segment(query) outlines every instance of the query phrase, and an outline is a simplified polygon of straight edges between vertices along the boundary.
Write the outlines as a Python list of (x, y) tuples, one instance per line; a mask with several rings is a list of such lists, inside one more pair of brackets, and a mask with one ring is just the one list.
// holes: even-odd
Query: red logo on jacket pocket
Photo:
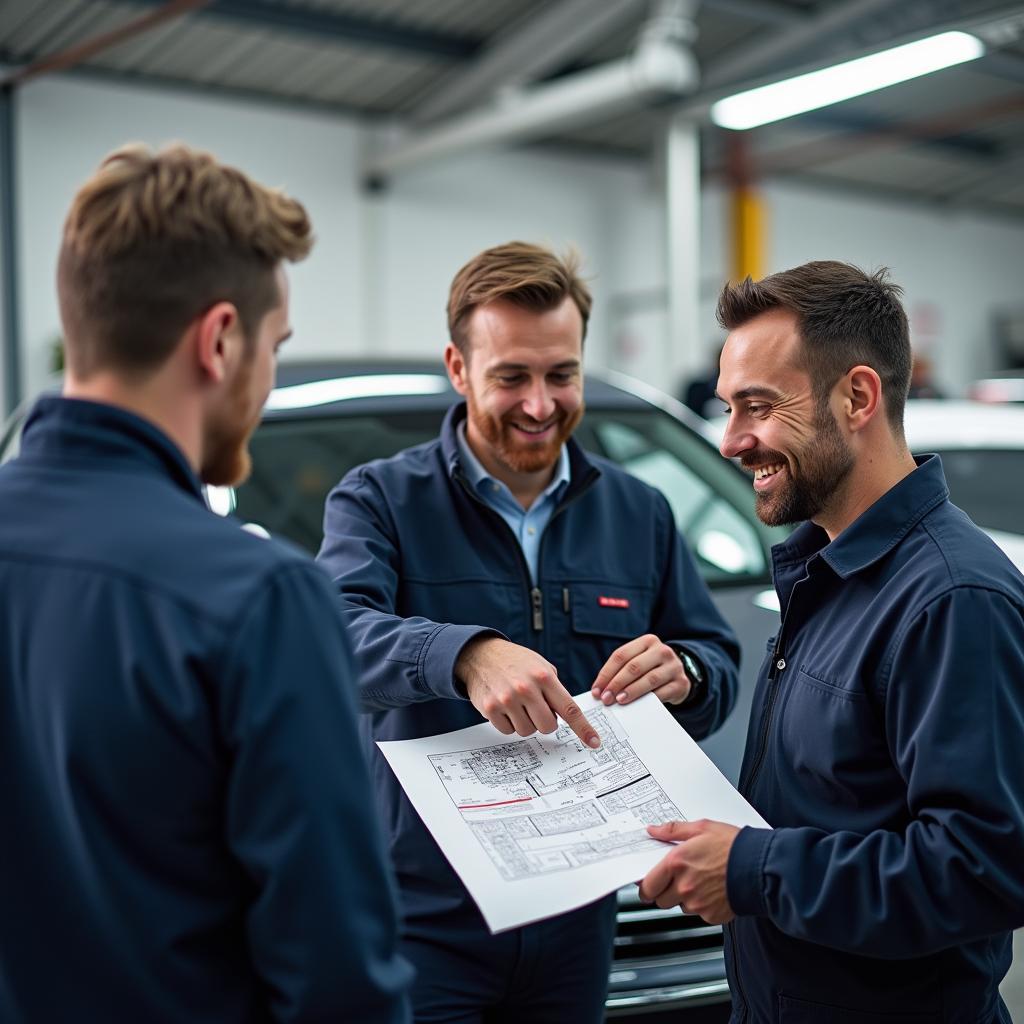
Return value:
[(600, 607), (628, 608), (630, 604), (629, 600), (625, 598), (606, 596), (598, 596), (597, 601)]

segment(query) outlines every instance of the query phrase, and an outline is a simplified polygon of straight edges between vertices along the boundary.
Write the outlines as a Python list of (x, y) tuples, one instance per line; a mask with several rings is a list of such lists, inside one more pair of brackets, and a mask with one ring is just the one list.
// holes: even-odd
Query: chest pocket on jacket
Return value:
[[(780, 724), (782, 750), (780, 760), (795, 776), (797, 787), (814, 803), (823, 799), (826, 805), (842, 805), (849, 811), (860, 807), (870, 814), (891, 803), (895, 779), (881, 724), (872, 703), (864, 691), (821, 679), (801, 668), (794, 670), (784, 684), (786, 693)], [(854, 818), (849, 827), (857, 827)]]
[(563, 608), (562, 629), (549, 633), (551, 655), (572, 693), (588, 688), (611, 654), (625, 643), (650, 631), (652, 594), (645, 589), (611, 584), (567, 584), (569, 605)]
[(650, 629), (651, 609), (650, 592), (644, 589), (610, 585), (578, 584), (569, 586), (569, 594), (572, 628), (575, 633), (600, 637), (614, 638), (619, 641), (613, 648), (628, 640), (647, 633)]

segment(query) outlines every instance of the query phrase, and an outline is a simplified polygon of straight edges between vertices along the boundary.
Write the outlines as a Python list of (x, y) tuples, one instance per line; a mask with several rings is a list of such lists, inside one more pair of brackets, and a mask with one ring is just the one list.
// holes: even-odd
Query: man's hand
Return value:
[(648, 827), (648, 833), (655, 839), (679, 842), (639, 883), (640, 898), (666, 909), (678, 905), (687, 912), (697, 914), (710, 924), (724, 924), (735, 917), (727, 899), (726, 873), (730, 849), (739, 830), (736, 826), (708, 820), (700, 820), (692, 822), (676, 821)]
[(592, 686), (592, 695), (609, 706), (614, 702), (625, 704), (653, 690), (664, 703), (681, 704), (690, 693), (691, 683), (675, 650), (652, 634), (647, 634), (626, 643), (613, 652), (598, 674)]
[(556, 715), (561, 717), (586, 746), (593, 748), (600, 747), (600, 737), (571, 696), (558, 680), (556, 669), (537, 653), (529, 649), (495, 637), (474, 639), (463, 649), (455, 665), (455, 674), (463, 683), (474, 707), (504, 735), (532, 736), (535, 732), (552, 733), (557, 729)]

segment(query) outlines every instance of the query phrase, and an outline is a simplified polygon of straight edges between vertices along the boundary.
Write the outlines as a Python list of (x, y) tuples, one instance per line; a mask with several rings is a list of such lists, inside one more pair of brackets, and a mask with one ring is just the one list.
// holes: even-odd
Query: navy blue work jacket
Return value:
[(160, 1024), (335, 1020), (397, 1024), (408, 1019), (404, 992), (411, 970), (397, 955), (395, 901), (368, 795), (367, 772), (358, 748), (350, 656), (329, 582), (309, 560), (283, 545), (253, 536), (205, 508), (198, 481), (179, 450), (155, 426), (128, 412), (88, 401), (44, 398), (25, 423), (20, 457), (0, 468), (0, 831), (0, 1020), (10, 1024), (74, 1021)]
[(996, 990), (1011, 961), (1011, 929), (1024, 924), (1024, 580), (997, 546), (950, 502), (939, 458), (931, 455), (834, 539), (807, 523), (774, 549), (774, 574), (784, 618), (761, 669), (739, 787), (775, 830), (743, 829), (728, 863), (728, 897), (738, 916), (727, 930), (727, 958), (736, 1022), (976, 1024), (1010, 1020)]
[(569, 441), (570, 481), (542, 537), (535, 588), (519, 543), (502, 517), (476, 497), (460, 465), (455, 429), (467, 412), (462, 402), (447, 414), (440, 438), (351, 471), (327, 498), (324, 545), (318, 557), (337, 583), (346, 620), (361, 665), (360, 684), (367, 752), (372, 761), (379, 803), (390, 830), (391, 848), (408, 916), (429, 915), (465, 904), (468, 896), (397, 783), (373, 741), (429, 736), (482, 722), (457, 682), (453, 667), (467, 641), (484, 634), (499, 635), (538, 652), (557, 668), (560, 680), (572, 694), (587, 690), (611, 653), (627, 641), (650, 632), (693, 651), (706, 668), (708, 694), (693, 707), (669, 708), (692, 734), (702, 738), (722, 723), (735, 700), (738, 656), (737, 642), (715, 606), (675, 525), (669, 505), (660, 493), (605, 460), (587, 457), (574, 441)]

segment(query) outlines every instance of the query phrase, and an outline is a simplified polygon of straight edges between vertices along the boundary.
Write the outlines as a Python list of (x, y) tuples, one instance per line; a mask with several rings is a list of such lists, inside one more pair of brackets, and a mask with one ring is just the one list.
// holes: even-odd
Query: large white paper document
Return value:
[(600, 750), (587, 749), (563, 722), (554, 734), (526, 738), (504, 736), (488, 723), (429, 738), (377, 743), (416, 810), (477, 903), (488, 925), (494, 933), (575, 909), (640, 878), (670, 850), (667, 844), (649, 838), (644, 826), (672, 820), (714, 819), (741, 826), (769, 827), (673, 718), (654, 694), (624, 706), (606, 707), (587, 693), (575, 698), (603, 741)]

